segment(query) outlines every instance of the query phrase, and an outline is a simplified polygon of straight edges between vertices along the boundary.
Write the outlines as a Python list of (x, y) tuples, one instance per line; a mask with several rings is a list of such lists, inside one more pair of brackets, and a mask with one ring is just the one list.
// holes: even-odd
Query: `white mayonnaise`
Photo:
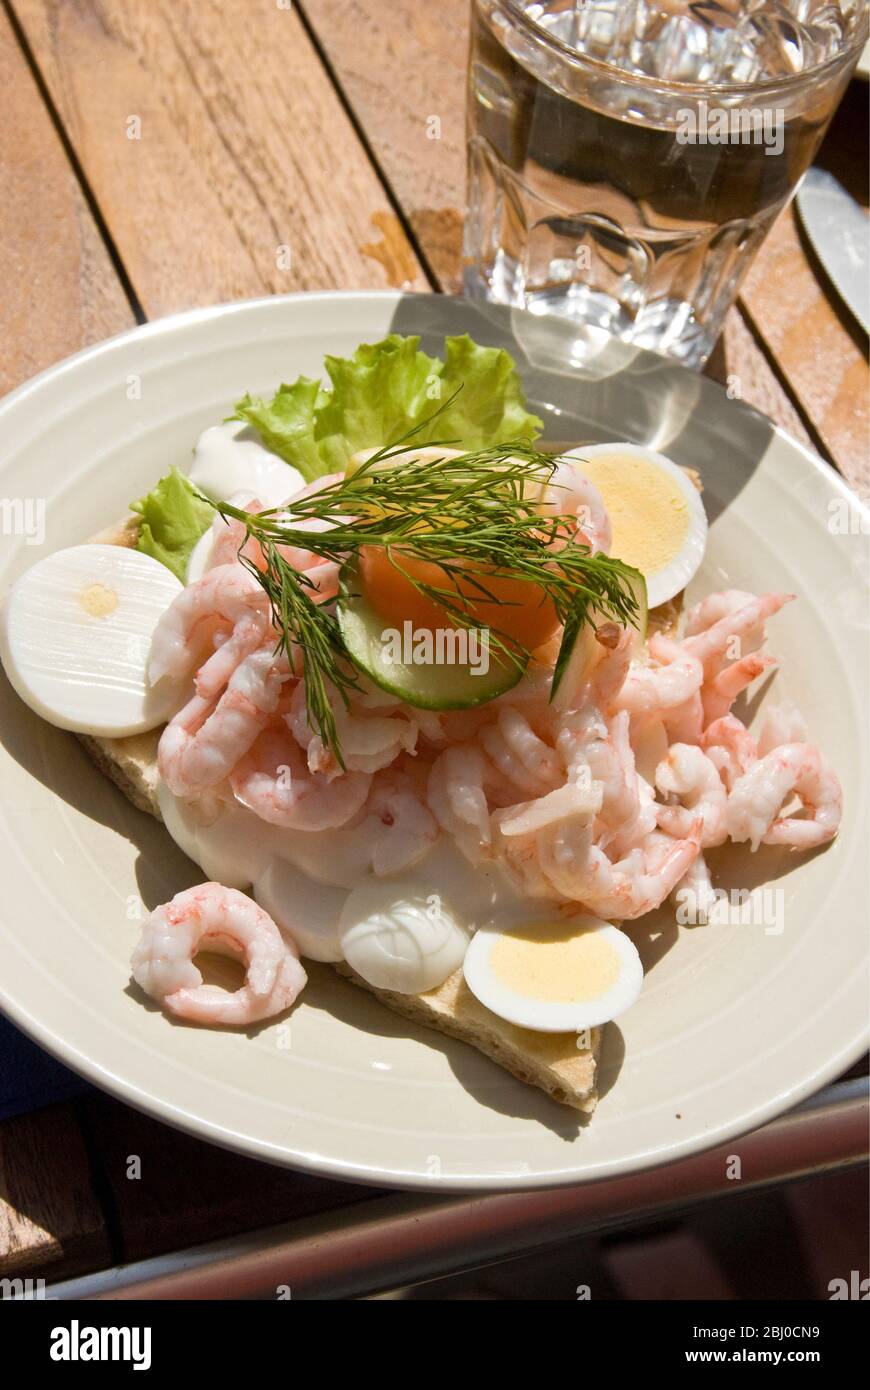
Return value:
[(434, 988), (460, 966), (472, 932), (528, 912), (528, 904), (515, 893), (496, 866), (471, 866), (444, 833), (420, 864), (396, 877), (378, 877), (371, 872), (371, 843), (362, 826), (319, 832), (299, 832), (270, 825), (242, 806), (231, 806), (215, 817), (206, 817), (200, 807), (175, 798), (162, 782), (157, 793), (162, 815), (171, 837), (210, 879), (251, 893), (308, 959), (332, 962), (347, 958), (360, 975), (375, 986), (413, 993)]
[(227, 501), (234, 493), (244, 491), (258, 499), (264, 508), (280, 505), (304, 486), (304, 480), (298, 471), (264, 446), (257, 432), (240, 421), (230, 421), (205, 429), (194, 448), (194, 460), (189, 477), (202, 491), (215, 500)]

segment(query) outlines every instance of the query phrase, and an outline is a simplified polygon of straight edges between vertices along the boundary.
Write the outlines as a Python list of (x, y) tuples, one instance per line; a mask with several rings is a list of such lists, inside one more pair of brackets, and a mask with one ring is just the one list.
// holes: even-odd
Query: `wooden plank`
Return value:
[(135, 321), (101, 237), (4, 11), (0, 8), (0, 205), (3, 211), (3, 231), (0, 246), (0, 395), (56, 361), (88, 344), (124, 330)]
[(439, 0), (438, 4), (421, 4), (419, 0), (393, 0), (388, 4), (365, 0), (300, 0), (300, 5), (362, 127), (379, 166), (395, 194), (441, 289), (451, 294), (461, 291), (461, 240), (465, 195), (465, 93), (470, 6), (469, 0)]
[(103, 1267), (110, 1262), (109, 1244), (100, 1207), (94, 1192), (87, 1152), (72, 1104), (60, 1104), (4, 1121), (0, 1128), (0, 1277), (59, 1278)]
[(247, 6), (229, 6), (217, 0), (105, 0), (70, 5), (46, 0), (14, 0), (14, 8), (140, 301), (149, 317), (192, 306), (268, 293), (331, 288), (426, 287), (426, 282), (388, 199), (294, 7), (269, 4), (258, 7), (255, 23)]
[(747, 401), (787, 431), (791, 436), (810, 448), (816, 447), (799, 412), (784, 389), (780, 379), (761, 349), (740, 305), (735, 305), (728, 313), (723, 331), (705, 368), (706, 374), (724, 386), (734, 397)]
[(98, 1154), (104, 1180), (116, 1203), (123, 1247), (121, 1261), (138, 1259), (335, 1208), (382, 1195), (370, 1188), (297, 1173), (235, 1155), (171, 1129), (96, 1092), (82, 1103), (94, 1153)]
[(755, 328), (760, 333), (838, 467), (856, 490), (870, 497), (870, 455), (868, 451), (868, 395), (870, 384), (866, 347), (859, 344), (859, 331), (854, 330), (809, 261), (798, 225), (797, 212), (792, 205), (778, 219), (749, 274), (742, 299)]
[[(443, 0), (436, 6), (421, 5), (415, 0), (393, 0), (389, 7), (370, 0), (301, 0), (304, 11), (417, 238), (420, 247), (443, 289), (455, 292), (461, 281), (460, 235), (465, 199), (464, 140), (465, 83), (469, 14), (468, 0)], [(804, 343), (798, 325), (792, 352), (784, 349), (789, 310), (784, 301), (796, 295), (779, 280), (763, 301), (754, 295), (749, 303), (754, 333), (739, 312), (732, 311), (708, 372), (718, 380), (736, 375), (742, 396), (803, 442), (812, 443), (795, 402), (795, 394), (837, 463), (853, 482), (860, 482), (854, 443), (861, 431), (860, 411), (866, 392), (860, 364), (849, 355), (850, 335), (832, 324), (825, 350), (850, 360), (828, 402), (829, 385), (808, 389), (820, 367), (812, 336)], [(763, 282), (771, 266), (766, 252), (752, 284)], [(774, 370), (755, 336), (763, 337), (779, 370)], [(429, 118), (436, 117), (440, 125), (432, 128)], [(434, 128), (441, 138), (428, 138)], [(854, 395), (865, 391), (859, 403)]]
[[(853, 321), (828, 283), (803, 233), (794, 204), (779, 217), (745, 282), (742, 298), (748, 314), (838, 467), (857, 490), (870, 498), (870, 452), (868, 448), (868, 401), (870, 390), (866, 335)], [(854, 81), (847, 91), (815, 161), (833, 173), (865, 210), (868, 205), (867, 122), (867, 86)]]

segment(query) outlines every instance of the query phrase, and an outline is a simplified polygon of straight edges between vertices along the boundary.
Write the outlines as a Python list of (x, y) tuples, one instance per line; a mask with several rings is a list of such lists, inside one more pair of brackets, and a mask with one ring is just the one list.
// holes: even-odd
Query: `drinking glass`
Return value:
[(569, 318), (577, 325), (573, 356), (577, 362), (594, 359), (613, 338), (666, 353), (693, 367), (703, 365), (722, 327), (723, 319), (759, 246), (810, 165), (867, 38), (867, 0), (542, 0), (473, 0), (468, 99), (468, 211), (464, 244), (465, 289), (470, 295)]

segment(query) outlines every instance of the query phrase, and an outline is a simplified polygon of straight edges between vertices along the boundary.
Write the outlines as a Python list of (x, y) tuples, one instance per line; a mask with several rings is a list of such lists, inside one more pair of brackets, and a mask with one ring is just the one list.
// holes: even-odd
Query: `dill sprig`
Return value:
[[(469, 628), (485, 628), (500, 660), (526, 664), (531, 654), (508, 634), (475, 618), (470, 605), (480, 601), (504, 605), (508, 602), (489, 586), (497, 579), (525, 580), (540, 589), (540, 604), (550, 601), (565, 632), (556, 672), (560, 672), (578, 629), (594, 615), (625, 625), (637, 618), (637, 603), (630, 583), (637, 573), (618, 559), (595, 553), (573, 539), (577, 518), (541, 503), (559, 460), (522, 441), (456, 454), (447, 451), (453, 440), (425, 445), (435, 455), (424, 460), (408, 455), (410, 440), (420, 426), (396, 443), (377, 451), (352, 473), (285, 507), (252, 513), (224, 502), (214, 504), (223, 517), (239, 521), (262, 548), (265, 570), (249, 565), (269, 596), (280, 648), (291, 658), (295, 646), (304, 650), (308, 723), (342, 762), (330, 690), (334, 690), (347, 706), (351, 689), (358, 687), (336, 618), (334, 601), (317, 601), (314, 584), (284, 559), (279, 547), (299, 547), (342, 566), (355, 559), (364, 547), (379, 547), (421, 595), (438, 605), (453, 623)], [(400, 562), (408, 557), (439, 566), (445, 582), (433, 584), (406, 570)], [(323, 530), (306, 529), (313, 520), (327, 525)]]

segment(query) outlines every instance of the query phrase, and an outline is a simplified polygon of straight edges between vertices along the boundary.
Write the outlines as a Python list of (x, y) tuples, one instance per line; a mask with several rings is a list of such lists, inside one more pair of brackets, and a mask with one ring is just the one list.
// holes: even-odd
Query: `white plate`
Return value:
[(409, 1025), (321, 967), (288, 1024), (226, 1034), (177, 1025), (141, 1003), (128, 986), (140, 897), (149, 909), (197, 877), (157, 823), (135, 811), (91, 765), (76, 740), (33, 717), (4, 683), (0, 691), (0, 1001), (12, 1020), (63, 1061), (120, 1098), (192, 1133), (269, 1161), (362, 1181), (440, 1189), (532, 1187), (610, 1176), (678, 1158), (756, 1127), (844, 1071), (865, 1047), (868, 829), (866, 535), (833, 533), (850, 494), (829, 468), (713, 384), (653, 356), (613, 349), (622, 365), (602, 363), (594, 382), (565, 365), (571, 330), (560, 322), (446, 298), (387, 294), (336, 294), (277, 298), (180, 315), (122, 336), (56, 366), (0, 403), (0, 497), (46, 501), (44, 544), (11, 536), (4, 545), (1, 590), (40, 555), (90, 536), (115, 519), (172, 464), (185, 466), (199, 431), (223, 417), (244, 390), (265, 391), (300, 372), (318, 373), (325, 352), (344, 353), (391, 330), (421, 332), (431, 352), (447, 330), (512, 347), (550, 438), (574, 443), (610, 437), (633, 439), (702, 470), (712, 528), (707, 560), (692, 587), (696, 595), (726, 585), (793, 590), (800, 598), (770, 624), (770, 648), (785, 659), (773, 688), (796, 697), (845, 782), (845, 820), (838, 842), (811, 858), (736, 852), (726, 870), (734, 884), (773, 882), (785, 922), (779, 937), (749, 925), (677, 931), (668, 912), (633, 928), (648, 974), (641, 1001), (606, 1037), (600, 1107), (590, 1124), (513, 1079), (470, 1048)]

